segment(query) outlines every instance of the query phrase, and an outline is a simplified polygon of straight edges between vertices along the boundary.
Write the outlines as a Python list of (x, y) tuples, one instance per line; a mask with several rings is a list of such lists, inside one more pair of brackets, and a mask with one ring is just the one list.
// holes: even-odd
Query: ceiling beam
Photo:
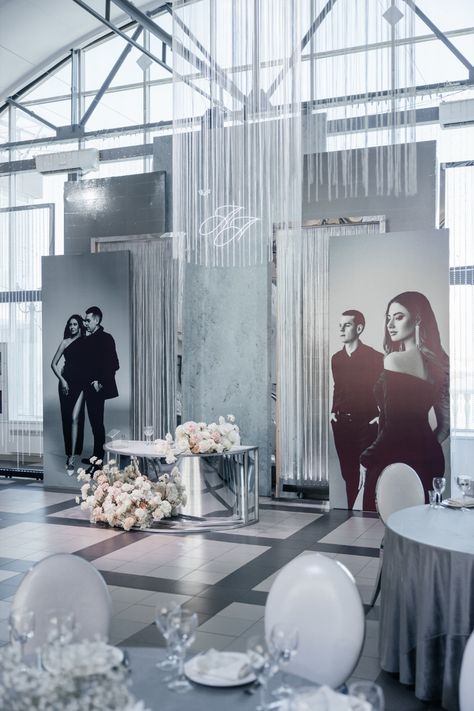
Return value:
[(321, 25), (324, 20), (331, 11), (337, 0), (328, 0), (328, 1), (319, 14), (311, 24), (308, 30), (302, 39), (300, 44), (294, 51), (288, 63), (280, 72), (274, 80), (266, 93), (269, 100), (283, 80), (287, 72), (295, 63), (299, 55), (301, 55), (306, 46)]
[[(212, 73), (210, 67), (180, 42), (174, 41), (174, 47), (172, 36), (166, 32), (144, 13), (137, 8), (128, 0), (112, 0), (113, 3), (152, 34), (176, 51), (188, 62), (197, 69), (205, 78), (212, 79)], [(228, 76), (220, 68), (215, 77), (215, 81), (232, 96), (240, 101), (244, 104), (246, 103), (246, 96)]]
[[(85, 126), (90, 117), (112, 82), (131, 50), (132, 46), (129, 42), (127, 44), (114, 64), (99, 90), (94, 97), (91, 103), (79, 122), (81, 126)], [(143, 30), (142, 26), (138, 26), (132, 36), (133, 41), (139, 40), (138, 39)]]
[(12, 98), (8, 98), (7, 101), (8, 104), (22, 111), (36, 120), (42, 123), (52, 130), (56, 132), (58, 127), (45, 119), (31, 110), (27, 108)]
[(474, 67), (472, 64), (448, 38), (444, 32), (440, 30), (430, 18), (411, 0), (403, 0), (427, 26), (436, 36), (467, 69), (470, 81), (474, 81)]

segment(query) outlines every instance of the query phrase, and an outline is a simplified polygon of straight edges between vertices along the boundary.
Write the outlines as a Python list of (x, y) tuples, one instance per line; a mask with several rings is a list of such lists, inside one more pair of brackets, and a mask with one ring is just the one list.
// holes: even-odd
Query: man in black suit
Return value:
[(331, 413), (331, 421), (336, 449), (340, 463), (341, 473), (346, 485), (348, 509), (352, 509), (358, 494), (360, 477), (360, 468), (359, 459), (362, 452), (374, 441), (377, 435), (378, 410), (373, 390), (383, 368), (383, 355), (359, 340), (365, 326), (365, 319), (362, 313), (356, 310), (343, 311), (339, 324), (339, 332), (344, 347), (332, 356), (331, 365), (334, 383), (333, 403)]
[(84, 343), (83, 379), (84, 385), (84, 396), (94, 441), (93, 455), (99, 459), (103, 459), (103, 448), (105, 441), (104, 412), (105, 400), (117, 397), (118, 393), (115, 377), (115, 372), (120, 368), (114, 340), (110, 334), (105, 332), (101, 324), (102, 320), (102, 310), (95, 305), (86, 310), (84, 322), (87, 333)]

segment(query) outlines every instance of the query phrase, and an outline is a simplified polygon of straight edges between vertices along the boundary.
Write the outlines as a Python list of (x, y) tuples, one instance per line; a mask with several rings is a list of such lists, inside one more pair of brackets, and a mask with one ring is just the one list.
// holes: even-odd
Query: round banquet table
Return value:
[(389, 517), (384, 538), (380, 627), (380, 665), (386, 671), (399, 674), (401, 683), (415, 685), (415, 695), (422, 700), (441, 700), (442, 706), (450, 711), (457, 711), (459, 675), (465, 645), (474, 625), (474, 511), (416, 506), (396, 512)]

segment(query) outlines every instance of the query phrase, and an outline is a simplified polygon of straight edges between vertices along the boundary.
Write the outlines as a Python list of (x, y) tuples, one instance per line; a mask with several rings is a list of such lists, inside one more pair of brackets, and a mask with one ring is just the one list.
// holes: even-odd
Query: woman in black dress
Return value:
[[(66, 458), (66, 470), (69, 475), (73, 474), (75, 467), (75, 455), (82, 454), (84, 429), (84, 402), (83, 385), (81, 377), (83, 345), (85, 334), (85, 329), (82, 317), (74, 313), (67, 321), (64, 331), (64, 336), (53, 358), (51, 365), (52, 369), (59, 381), (58, 385)], [(63, 366), (59, 368), (61, 357), (64, 361)]]
[[(449, 358), (442, 347), (436, 319), (429, 301), (424, 295), (418, 292), (404, 292), (393, 298), (388, 304), (386, 313), (384, 347), (386, 354), (382, 373), (374, 388), (376, 398), (380, 412), (378, 436), (372, 445), (361, 454), (362, 473), (366, 468), (363, 506), (364, 510), (375, 511), (375, 490), (378, 477), (387, 465), (398, 462), (406, 463), (416, 471), (425, 489), (425, 498), (432, 485), (432, 477), (444, 475), (445, 463), (441, 443), (449, 434)], [(431, 408), (436, 416), (436, 430), (432, 429), (429, 419)]]

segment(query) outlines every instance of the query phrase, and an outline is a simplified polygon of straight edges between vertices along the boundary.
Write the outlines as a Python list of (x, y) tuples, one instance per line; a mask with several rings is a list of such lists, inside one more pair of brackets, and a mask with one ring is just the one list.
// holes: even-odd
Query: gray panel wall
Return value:
[(303, 219), (334, 217), (346, 217), (370, 215), (385, 215), (387, 219), (386, 231), (404, 231), (436, 227), (436, 141), (417, 143), (417, 157), (418, 191), (416, 195), (409, 197), (402, 195), (398, 197), (382, 195), (376, 195), (375, 177), (376, 173), (376, 149), (369, 149), (369, 196), (365, 196), (362, 191), (362, 185), (359, 186), (359, 196), (344, 198), (343, 189), (340, 189), (340, 197), (328, 200), (328, 178), (327, 163), (323, 162), (323, 180), (316, 200), (314, 188), (309, 198), (306, 189), (303, 190)]
[(90, 253), (90, 239), (96, 237), (157, 233), (166, 232), (165, 205), (165, 187), (166, 177), (164, 172), (149, 173), (79, 181), (66, 183), (64, 191), (64, 254), (81, 254)]
[(210, 422), (220, 415), (234, 414), (239, 425), (243, 443), (258, 445), (260, 457), (260, 493), (268, 495), (271, 490), (270, 444), (271, 440), (270, 355), (270, 265), (252, 267), (210, 268), (186, 264), (183, 312), (183, 367), (182, 376), (183, 398), (183, 419)]
[(166, 135), (154, 139), (153, 146), (153, 167), (155, 171), (164, 171), (166, 176), (165, 181), (165, 193), (166, 213), (165, 217), (166, 231), (172, 231), (172, 135)]

